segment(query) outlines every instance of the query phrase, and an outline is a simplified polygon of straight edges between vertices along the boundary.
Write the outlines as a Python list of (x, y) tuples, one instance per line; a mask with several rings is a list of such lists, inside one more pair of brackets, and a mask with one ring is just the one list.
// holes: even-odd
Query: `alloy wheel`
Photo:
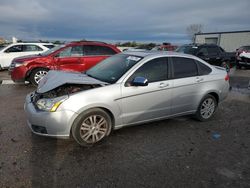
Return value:
[(48, 71), (42, 70), (39, 71), (38, 70), (34, 76), (34, 81), (38, 84), (43, 77), (48, 73)]
[(202, 118), (206, 119), (210, 118), (213, 114), (215, 110), (215, 102), (212, 98), (208, 98), (204, 100), (201, 106), (200, 115), (201, 113)]
[(80, 127), (80, 137), (87, 143), (92, 144), (97, 142), (100, 140), (107, 134), (108, 130), (108, 123), (106, 119), (103, 116), (99, 115), (92, 115), (85, 118)]

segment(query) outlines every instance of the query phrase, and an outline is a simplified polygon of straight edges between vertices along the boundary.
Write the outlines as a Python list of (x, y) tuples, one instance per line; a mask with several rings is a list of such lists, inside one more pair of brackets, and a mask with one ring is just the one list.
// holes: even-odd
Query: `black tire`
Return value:
[(212, 117), (216, 111), (217, 107), (217, 101), (214, 96), (210, 95), (206, 95), (201, 101), (199, 105), (195, 115), (196, 119), (198, 119), (200, 121), (207, 121), (212, 118)]
[(243, 67), (239, 64), (237, 64), (236, 67), (237, 69), (241, 69)]
[(76, 142), (82, 146), (90, 146), (96, 143), (101, 141), (110, 134), (110, 133), (112, 129), (112, 123), (110, 115), (105, 111), (99, 108), (93, 108), (82, 113), (77, 117), (72, 126), (71, 132), (73, 137)]
[(33, 70), (32, 71), (30, 75), (29, 80), (34, 86), (37, 86), (42, 77), (47, 74), (49, 70), (45, 68), (37, 68)]

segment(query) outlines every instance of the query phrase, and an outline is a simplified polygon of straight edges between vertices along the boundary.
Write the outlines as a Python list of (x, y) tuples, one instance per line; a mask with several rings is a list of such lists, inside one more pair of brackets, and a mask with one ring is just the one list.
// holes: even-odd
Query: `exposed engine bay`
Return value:
[(33, 94), (32, 98), (32, 102), (35, 102), (40, 99), (45, 98), (54, 98), (59, 97), (64, 95), (68, 95), (82, 91), (97, 88), (103, 86), (99, 84), (65, 84), (44, 93), (37, 93), (37, 92)]

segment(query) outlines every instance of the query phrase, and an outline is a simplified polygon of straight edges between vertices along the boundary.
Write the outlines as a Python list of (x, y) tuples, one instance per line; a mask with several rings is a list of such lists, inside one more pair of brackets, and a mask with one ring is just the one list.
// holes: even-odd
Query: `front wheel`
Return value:
[(84, 112), (77, 117), (73, 124), (72, 129), (72, 135), (75, 140), (81, 145), (83, 146), (87, 146), (92, 145), (102, 140), (107, 136), (110, 134), (112, 127), (112, 122), (110, 117), (108, 113), (105, 111), (99, 108), (94, 108)]
[(35, 69), (31, 72), (30, 77), (29, 79), (32, 84), (36, 86), (37, 86), (42, 78), (48, 73), (48, 69), (42, 68), (39, 68)]
[(217, 102), (214, 96), (210, 95), (206, 95), (208, 96), (204, 97), (200, 103), (196, 113), (196, 118), (201, 121), (206, 121), (210, 119), (212, 117), (216, 110), (217, 106)]

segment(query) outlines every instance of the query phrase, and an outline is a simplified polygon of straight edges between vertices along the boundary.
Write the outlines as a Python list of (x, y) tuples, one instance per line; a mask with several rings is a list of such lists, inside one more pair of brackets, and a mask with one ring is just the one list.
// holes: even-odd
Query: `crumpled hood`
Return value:
[(108, 83), (100, 81), (91, 77), (87, 76), (86, 74), (71, 72), (60, 71), (50, 70), (47, 75), (39, 82), (37, 90), (38, 93), (44, 93), (56, 88), (62, 85), (67, 84), (92, 84), (107, 85)]

